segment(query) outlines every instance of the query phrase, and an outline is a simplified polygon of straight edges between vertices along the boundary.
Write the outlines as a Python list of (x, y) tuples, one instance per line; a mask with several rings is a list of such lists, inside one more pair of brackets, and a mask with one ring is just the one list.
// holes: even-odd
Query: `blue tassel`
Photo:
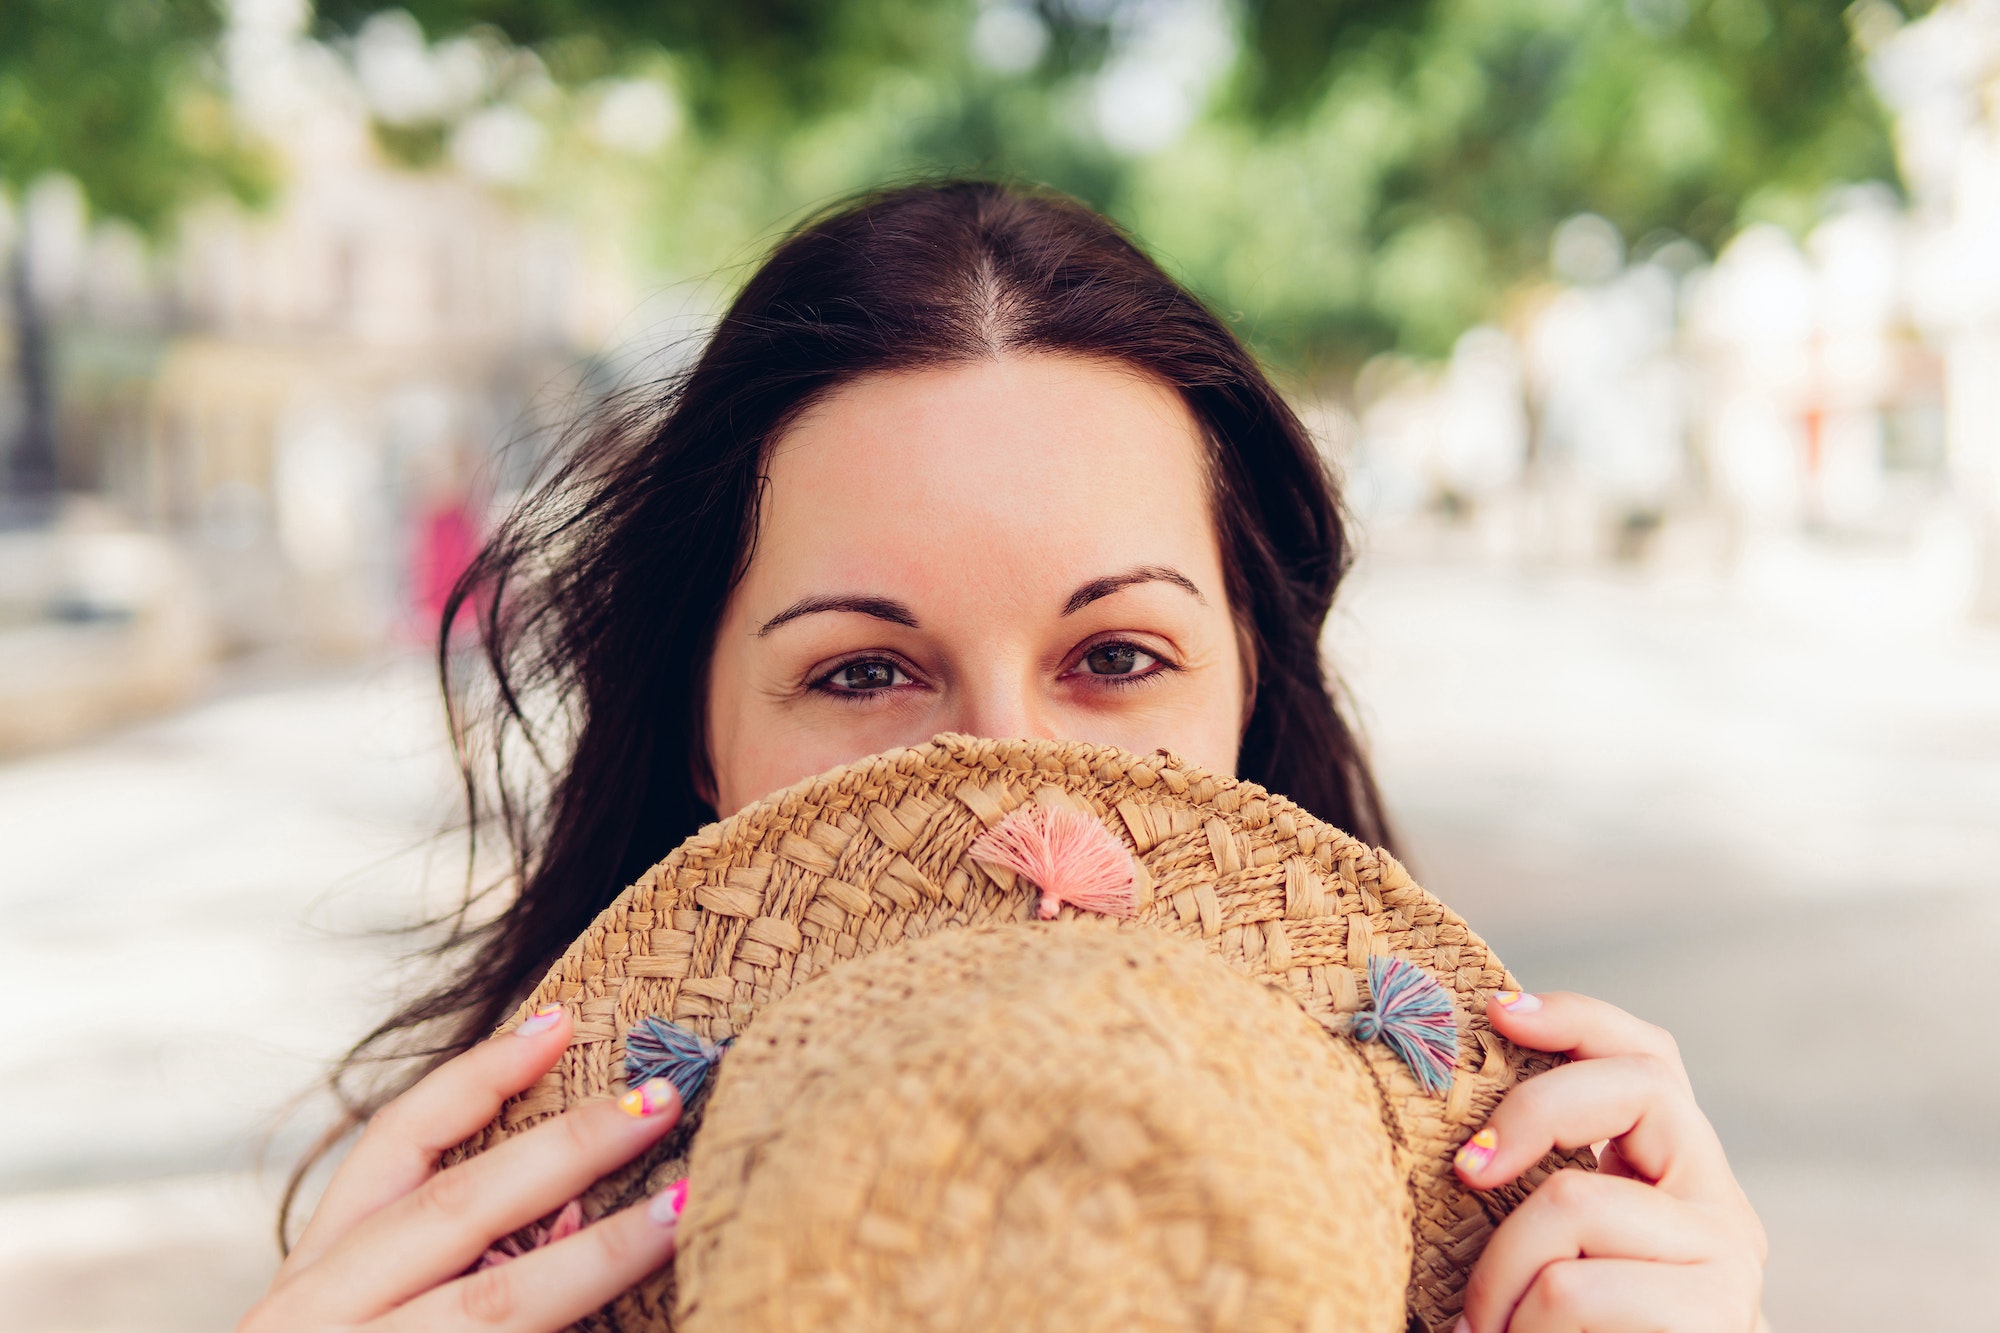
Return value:
[(691, 1108), (729, 1043), (713, 1043), (661, 1017), (649, 1016), (634, 1026), (626, 1035), (626, 1085), (636, 1088), (655, 1078), (665, 1078), (676, 1088), (683, 1108)]
[(1458, 1054), (1458, 1035), (1452, 1001), (1442, 985), (1421, 968), (1403, 958), (1375, 955), (1368, 958), (1367, 969), (1373, 1005), (1355, 1015), (1349, 1033), (1359, 1041), (1381, 1040), (1407, 1065), (1424, 1090), (1435, 1095), (1449, 1090)]

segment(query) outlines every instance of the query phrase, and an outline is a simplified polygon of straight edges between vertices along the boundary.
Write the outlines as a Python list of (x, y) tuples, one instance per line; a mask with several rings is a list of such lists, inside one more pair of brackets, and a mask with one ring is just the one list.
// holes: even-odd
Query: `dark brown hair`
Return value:
[[(488, 915), (471, 895), (443, 949), (461, 961), (454, 979), (401, 1011), (363, 1042), (347, 1065), (417, 1032), (433, 1060), (459, 1051), (491, 1030), (619, 891), (706, 821), (705, 672), (717, 623), (755, 538), (760, 476), (770, 443), (815, 398), (862, 375), (1028, 351), (1073, 354), (1127, 363), (1176, 388), (1207, 435), (1225, 571), (1256, 681), (1237, 771), (1374, 844), (1389, 840), (1376, 789), (1352, 731), (1334, 703), (1318, 638), (1350, 556), (1332, 479), (1299, 420), (1231, 330), (1100, 214), (1055, 194), (981, 181), (890, 188), (849, 203), (795, 230), (748, 281), (689, 370), (599, 421), (499, 529), (445, 607), (440, 661), (474, 832), (497, 825), (511, 852), (510, 899)], [(477, 659), (468, 662), (450, 632), (464, 606), (476, 610)], [(358, 1119), (379, 1104), (380, 1094), (349, 1101)]]

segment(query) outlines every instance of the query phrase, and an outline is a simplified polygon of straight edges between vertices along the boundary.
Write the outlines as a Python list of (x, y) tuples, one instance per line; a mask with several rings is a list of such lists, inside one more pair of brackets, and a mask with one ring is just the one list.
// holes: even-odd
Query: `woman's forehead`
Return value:
[(1176, 390), (1149, 376), (1117, 363), (1043, 354), (985, 359), (944, 367), (866, 377), (844, 387), (805, 412), (779, 442), (768, 465), (767, 525), (802, 537), (861, 530), (887, 539), (901, 532), (931, 540), (955, 532), (958, 540), (998, 540), (1079, 525), (1206, 527), (1207, 491), (1201, 432)]
[(784, 600), (828, 591), (884, 591), (932, 602), (954, 590), (984, 605), (1020, 598), (1025, 608), (1066, 597), (1082, 581), (1138, 565), (1172, 566), (1219, 598), (1223, 593), (1201, 432), (1176, 390), (1122, 364), (1031, 354), (869, 377), (844, 387), (801, 416), (772, 453), (758, 541), (745, 589)]

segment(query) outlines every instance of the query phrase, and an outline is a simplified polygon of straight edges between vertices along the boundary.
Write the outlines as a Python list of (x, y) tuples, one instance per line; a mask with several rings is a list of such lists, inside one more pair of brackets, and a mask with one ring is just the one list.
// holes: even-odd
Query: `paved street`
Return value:
[[(1472, 920), (1530, 985), (1601, 994), (1677, 1032), (1699, 1089), (1773, 1235), (1770, 1311), (1779, 1330), (2000, 1329), (1981, 1275), (1999, 1254), (1999, 1069), (1983, 983), (2000, 929), (2000, 635), (1924, 631), (1870, 615), (1774, 613), (1769, 600), (1609, 575), (1543, 579), (1405, 560), (1370, 568), (1330, 640), (1359, 697), (1413, 871)], [(242, 687), (187, 713), (82, 747), (0, 766), (0, 834), (6, 848), (0, 968), (29, 1010), (0, 1048), (8, 1097), (0, 1143), (0, 1329), (12, 1333), (176, 1333), (225, 1327), (267, 1278), (274, 1163), (296, 1152), (297, 1131), (273, 1131), (277, 1111), (384, 1008), (398, 942), (372, 933), (411, 914), (429, 865), (435, 893), (451, 890), (452, 857), (425, 842), (451, 811), (438, 722), (422, 666), (397, 663), (332, 676)]]
[(2000, 635), (1948, 636), (1871, 617), (1781, 612), (1764, 599), (1601, 576), (1540, 581), (1457, 569), (1392, 566), (1371, 571), (1333, 644), (1343, 644), (1417, 877), (1462, 911), (1531, 987), (1578, 990), (1611, 1000), (1676, 1033), (1697, 1088), (1772, 1236), (1768, 1310), (1779, 1330), (2000, 1329), (1983, 1280), (2000, 1256), (1999, 1046), (1986, 1007), (2000, 919)]
[(0, 1329), (12, 1333), (176, 1333), (227, 1328), (269, 1278), (276, 1193), (284, 1164), (296, 1158), (304, 1126), (280, 1115), (336, 1054), (383, 1013), (402, 942), (379, 933), (411, 916), (430, 859), (448, 888), (450, 865), (426, 842), (450, 809), (440, 727), (423, 666), (412, 661), (283, 684), (243, 684), (211, 704), (86, 746), (0, 766), (0, 828), (8, 869), (0, 884), (0, 969), (29, 1016), (0, 1043), (0, 1074), (12, 1091), (0, 1119)]

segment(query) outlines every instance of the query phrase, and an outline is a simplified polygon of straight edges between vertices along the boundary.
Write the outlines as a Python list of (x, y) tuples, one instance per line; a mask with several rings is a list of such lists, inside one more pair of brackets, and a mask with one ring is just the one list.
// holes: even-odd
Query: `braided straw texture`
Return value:
[(1412, 1244), (1409, 1195), (1402, 1187), (1373, 1072), (1353, 1046), (1328, 1036), (1284, 994), (1241, 975), (1196, 943), (1082, 920), (974, 928), (903, 943), (833, 971), (771, 1006), (733, 1047), (691, 1154), (690, 1205), (680, 1236), (677, 1326), (683, 1333), (1017, 1329), (1401, 1333)]
[[(616, 899), (555, 965), (507, 1026), (544, 1003), (562, 1002), (575, 1018), (572, 1044), (551, 1073), (507, 1104), (494, 1122), (447, 1157), (458, 1161), (582, 1101), (623, 1091), (623, 1034), (643, 1017), (657, 1013), (715, 1040), (744, 1031), (761, 1009), (818, 973), (896, 942), (962, 926), (1031, 920), (1039, 894), (985, 869), (965, 854), (976, 837), (1028, 800), (1068, 804), (1096, 815), (1138, 855), (1145, 904), (1130, 922), (1203, 942), (1235, 970), (1289, 989), (1308, 1014), (1338, 1033), (1366, 1000), (1365, 959), (1372, 953), (1395, 953), (1423, 967), (1453, 995), (1460, 1026), (1459, 1069), (1447, 1096), (1430, 1096), (1379, 1043), (1357, 1046), (1381, 1085), (1414, 1211), (1409, 1313), (1441, 1333), (1461, 1309), (1464, 1278), (1495, 1224), (1553, 1169), (1585, 1160), (1548, 1158), (1514, 1186), (1477, 1195), (1460, 1187), (1451, 1169), (1451, 1154), (1515, 1083), (1560, 1059), (1512, 1047), (1483, 1018), (1488, 993), (1519, 985), (1463, 920), (1415, 884), (1397, 862), (1253, 783), (1208, 773), (1163, 751), (1145, 756), (1079, 742), (978, 739), (948, 734), (812, 777), (695, 834)], [(585, 1196), (585, 1213), (595, 1218), (685, 1175), (688, 1135), (676, 1132), (649, 1156), (602, 1181)], [(671, 1274), (629, 1292), (585, 1328), (670, 1329)], [(703, 1205), (690, 1198), (690, 1226)]]

